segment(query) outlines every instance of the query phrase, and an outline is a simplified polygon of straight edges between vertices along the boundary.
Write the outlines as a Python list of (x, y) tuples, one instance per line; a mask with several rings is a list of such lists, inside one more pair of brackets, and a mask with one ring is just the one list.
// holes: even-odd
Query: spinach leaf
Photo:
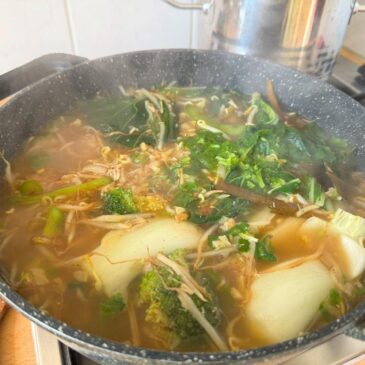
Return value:
[(111, 142), (123, 144), (128, 147), (135, 147), (143, 142), (147, 144), (157, 146), (161, 141), (175, 140), (178, 134), (178, 123), (176, 114), (173, 106), (166, 101), (161, 101), (161, 106), (162, 110), (157, 110), (148, 97), (138, 95), (134, 96), (125, 96), (117, 98), (101, 98), (82, 102), (79, 108), (81, 113), (85, 114), (90, 124), (95, 128), (104, 133)]
[(254, 94), (252, 98), (252, 105), (256, 106), (255, 120), (257, 123), (257, 125), (273, 125), (278, 124), (279, 120), (278, 116), (271, 106), (264, 101), (260, 96), (259, 94)]
[(190, 150), (191, 164), (190, 168), (186, 170), (190, 171), (194, 174), (200, 173), (202, 169), (206, 169), (210, 172), (217, 172), (219, 165), (223, 171), (222, 174), (226, 175), (231, 170), (238, 164), (239, 158), (239, 150), (237, 145), (232, 142), (225, 139), (221, 133), (214, 133), (207, 131), (199, 131), (195, 136), (187, 137), (182, 140), (184, 146)]
[(243, 253), (244, 252), (248, 252), (250, 248), (250, 244), (249, 240), (241, 238), (238, 241), (238, 248), (239, 252)]
[(270, 261), (268, 262), (276, 261), (277, 259), (272, 249), (269, 236), (265, 236), (259, 240), (256, 244), (255, 255), (256, 258), (263, 261)]
[[(179, 186), (175, 194), (173, 201), (174, 205), (185, 208), (189, 215), (189, 220), (195, 223), (200, 224), (217, 222), (221, 217), (234, 217), (243, 213), (247, 210), (249, 203), (244, 200), (232, 197), (222, 197), (218, 194), (213, 194), (206, 198), (202, 201), (199, 197), (199, 195), (206, 190), (195, 182), (188, 182)], [(207, 190), (211, 190), (212, 187), (206, 186)]]
[(235, 225), (228, 230), (227, 234), (232, 236), (234, 237), (238, 236), (242, 233), (248, 233), (249, 227), (250, 226), (246, 223), (242, 222)]

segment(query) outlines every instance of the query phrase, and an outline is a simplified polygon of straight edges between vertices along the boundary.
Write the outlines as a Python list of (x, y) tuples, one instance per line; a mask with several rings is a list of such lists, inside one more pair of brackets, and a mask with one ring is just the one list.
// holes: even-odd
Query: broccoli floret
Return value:
[(125, 303), (121, 294), (117, 293), (105, 300), (101, 303), (100, 310), (103, 317), (109, 317), (113, 315), (117, 314), (122, 311), (125, 307)]
[[(182, 283), (180, 277), (176, 274), (171, 272), (168, 268), (162, 267), (158, 267), (144, 274), (139, 285), (139, 300), (141, 304), (147, 305), (145, 320), (154, 325), (155, 333), (160, 335), (170, 346), (178, 340), (184, 340), (203, 334), (205, 331), (186, 309), (181, 304), (178, 295), (175, 289), (180, 287)], [(220, 312), (218, 307), (216, 297), (209, 290), (208, 279), (201, 277), (197, 281), (209, 291), (209, 298), (206, 302), (203, 301), (194, 294), (191, 297), (195, 304), (213, 326), (217, 326), (220, 321)]]
[(105, 214), (126, 214), (135, 213), (138, 211), (134, 201), (132, 191), (120, 188), (116, 188), (105, 193), (104, 193), (102, 197), (103, 205), (103, 209)]

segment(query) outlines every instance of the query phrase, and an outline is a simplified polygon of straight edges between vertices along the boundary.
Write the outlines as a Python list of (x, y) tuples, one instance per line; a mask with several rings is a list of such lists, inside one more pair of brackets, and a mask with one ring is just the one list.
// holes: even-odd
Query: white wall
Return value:
[[(143, 49), (196, 47), (203, 44), (204, 31), (212, 18), (211, 14), (207, 16), (195, 12), (173, 8), (163, 0), (0, 0), (0, 74), (44, 54), (55, 52), (75, 53), (90, 58), (94, 58), (106, 55)], [(346, 39), (346, 43), (365, 56), (365, 13), (353, 16)], [(197, 27), (198, 22), (206, 26)], [(181, 0), (187, 2), (191, 0)]]
[[(352, 50), (356, 52), (364, 58), (365, 58), (365, 13), (360, 13), (353, 15), (349, 25), (345, 39), (345, 46)], [(363, 1), (361, 3), (365, 5), (365, 0), (361, 0)]]
[(184, 48), (191, 47), (192, 11), (175, 9), (162, 0), (0, 0), (0, 74), (46, 53), (59, 52), (74, 53), (91, 58), (118, 53), (144, 49), (169, 48)]

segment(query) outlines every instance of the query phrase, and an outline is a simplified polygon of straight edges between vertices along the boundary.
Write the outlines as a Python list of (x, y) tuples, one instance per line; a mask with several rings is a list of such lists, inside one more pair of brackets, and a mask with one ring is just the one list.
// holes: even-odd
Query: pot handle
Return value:
[(201, 0), (195, 3), (183, 3), (177, 0), (163, 0), (174, 7), (181, 9), (192, 10), (202, 10), (206, 15), (210, 9), (213, 4), (214, 0)]
[(86, 58), (68, 54), (56, 53), (54, 54), (49, 54), (38, 58), (26, 64), (8, 72), (0, 76), (0, 100), (15, 93), (16, 92), (42, 79), (47, 76), (71, 67), (87, 60)]
[(353, 14), (355, 14), (359, 12), (365, 12), (365, 5), (360, 4), (359, 1), (356, 1), (354, 6), (353, 9)]

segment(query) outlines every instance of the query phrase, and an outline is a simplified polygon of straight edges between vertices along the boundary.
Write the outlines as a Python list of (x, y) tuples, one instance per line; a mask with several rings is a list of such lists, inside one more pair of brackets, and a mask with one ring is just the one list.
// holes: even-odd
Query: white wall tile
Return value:
[(73, 27), (77, 54), (91, 58), (118, 53), (144, 49), (169, 48), (185, 48), (190, 46), (191, 25), (192, 17), (191, 11), (175, 9), (162, 0), (64, 0), (68, 2)]
[[(348, 28), (345, 39), (345, 46), (358, 53), (363, 57), (365, 57), (365, 13), (359, 13), (354, 15), (353, 15)], [(363, 1), (363, 2), (365, 6), (365, 2)]]
[(0, 74), (1, 74), (46, 53), (63, 52), (70, 53), (72, 50), (63, 0), (0, 0)]

